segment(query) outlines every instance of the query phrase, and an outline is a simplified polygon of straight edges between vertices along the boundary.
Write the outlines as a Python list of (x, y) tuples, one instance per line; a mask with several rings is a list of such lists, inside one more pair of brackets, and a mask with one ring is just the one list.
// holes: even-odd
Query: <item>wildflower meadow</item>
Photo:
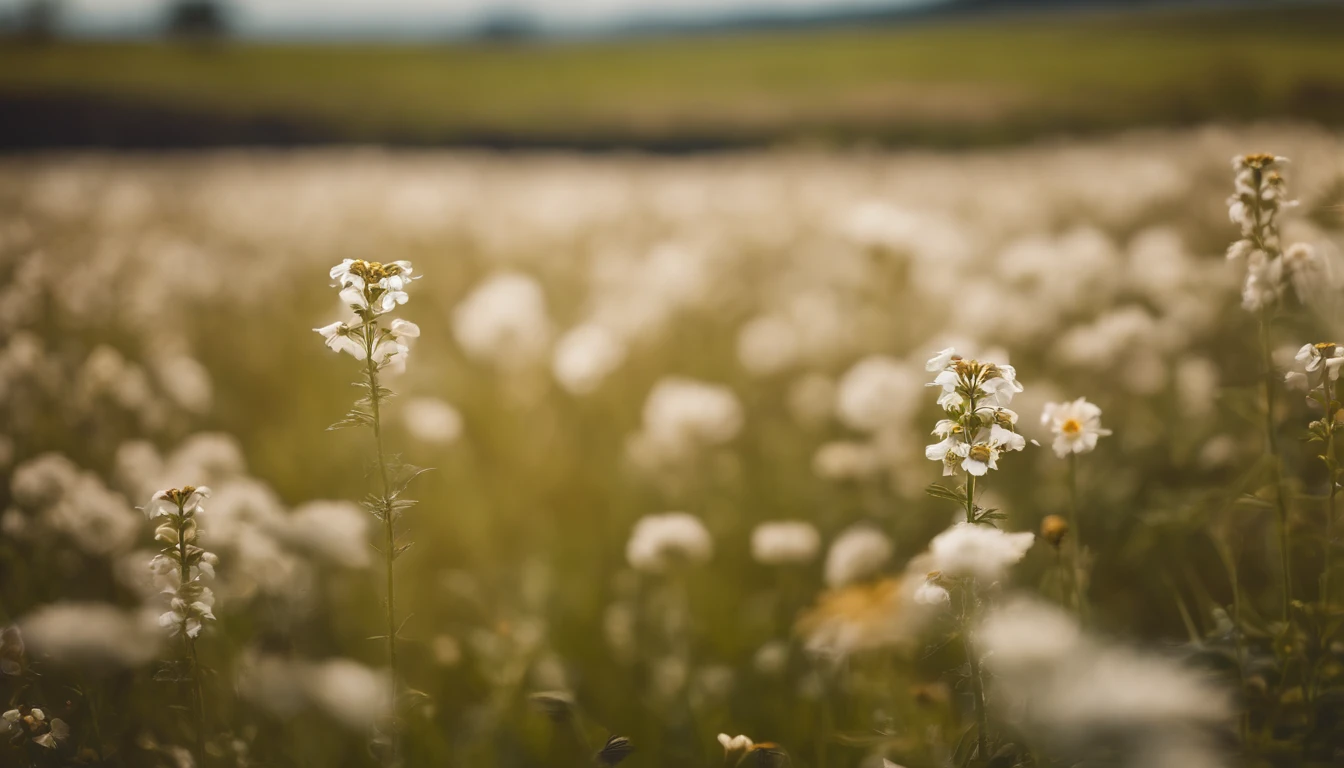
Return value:
[(1339, 499), (1344, 418), (1344, 144), (1324, 127), (1284, 125), (1166, 129), (966, 151), (782, 148), (677, 156), (369, 149), (12, 156), (0, 166), (0, 765), (203, 768), (695, 766), (833, 768), (1344, 766), (1344, 511)]

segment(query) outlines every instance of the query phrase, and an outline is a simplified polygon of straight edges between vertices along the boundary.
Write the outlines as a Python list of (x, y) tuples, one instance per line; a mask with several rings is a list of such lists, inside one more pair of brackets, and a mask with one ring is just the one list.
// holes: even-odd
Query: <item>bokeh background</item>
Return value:
[[(881, 528), (895, 543), (887, 572), (898, 573), (952, 517), (924, 488), (940, 474), (921, 452), (936, 417), (923, 360), (948, 344), (1017, 366), (1024, 433), (1049, 444), (1036, 422), (1044, 402), (1087, 396), (1115, 432), (1082, 466), (1097, 629), (1132, 644), (1171, 648), (1224, 632), (1230, 556), (1254, 614), (1276, 610), (1266, 505), (1245, 504), (1247, 470), (1260, 455), (1255, 320), (1238, 309), (1239, 273), (1224, 262), (1231, 156), (1259, 150), (1293, 157), (1288, 234), (1337, 264), (1344, 227), (1344, 9), (1337, 3), (990, 2), (552, 2), (0, 0), (0, 509), (0, 623), (23, 622), (53, 604), (72, 610), (43, 625), (54, 655), (28, 649), (41, 678), (0, 678), (0, 697), (45, 699), (76, 731), (60, 760), (113, 765), (178, 765), (185, 732), (174, 684), (154, 681), (157, 637), (139, 622), (153, 533), (136, 509), (159, 487), (210, 484), (204, 545), (220, 554), (217, 624), (203, 639), (214, 765), (358, 766), (375, 764), (364, 743), (379, 712), (380, 588), (370, 521), (354, 506), (371, 488), (369, 435), (325, 429), (348, 409), (358, 364), (325, 348), (312, 329), (342, 317), (326, 270), (344, 258), (413, 261), (420, 278), (400, 314), (422, 328), (388, 414), (387, 442), (409, 463), (435, 468), (412, 485), (411, 548), (398, 564), (406, 681), (429, 696), (410, 723), (413, 765), (577, 765), (529, 693), (571, 691), (593, 743), (619, 732), (638, 746), (628, 765), (717, 765), (721, 730), (784, 743), (800, 766), (853, 765), (884, 754), (914, 766), (946, 763), (931, 732), (953, 731), (960, 711), (947, 647), (915, 648), (898, 664), (857, 656), (850, 677), (818, 675), (793, 624), (824, 587), (821, 561), (787, 570), (752, 561), (749, 534), (763, 520), (809, 520), (828, 543), (854, 524)], [(695, 513), (713, 534), (714, 558), (679, 581), (690, 614), (673, 649), (664, 637), (669, 585), (629, 567), (625, 543), (639, 517), (672, 509)], [(985, 490), (1019, 531), (1068, 506), (1065, 466), (1045, 448), (1007, 457)], [(737, 415), (668, 417), (715, 422), (711, 439), (690, 428), (667, 445), (642, 439), (662, 423), (648, 395), (671, 376), (725, 387)], [(1284, 362), (1307, 336), (1340, 331), (1335, 301), (1280, 326)], [(1049, 595), (1056, 554), (1038, 544), (1013, 580)], [(1322, 484), (1299, 442), (1284, 438), (1302, 489)], [(1299, 553), (1299, 583), (1313, 585), (1323, 552)], [(1277, 415), (1286, 433), (1310, 419), (1296, 398)]]

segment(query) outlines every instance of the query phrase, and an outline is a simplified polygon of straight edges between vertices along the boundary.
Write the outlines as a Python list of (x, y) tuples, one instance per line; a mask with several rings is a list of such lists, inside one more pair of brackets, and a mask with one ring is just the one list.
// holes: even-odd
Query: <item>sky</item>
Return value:
[[(483, 19), (506, 14), (521, 14), (555, 31), (587, 31), (634, 20), (660, 18), (680, 20), (705, 19), (719, 16), (764, 12), (779, 14), (884, 7), (917, 6), (938, 0), (222, 0), (232, 11), (239, 32), (258, 35), (337, 34), (392, 32), (410, 34), (441, 35), (446, 30), (471, 28)], [(82, 32), (127, 30), (145, 25), (160, 17), (168, 0), (61, 0), (67, 27)], [(14, 9), (28, 0), (0, 0), (0, 9)]]

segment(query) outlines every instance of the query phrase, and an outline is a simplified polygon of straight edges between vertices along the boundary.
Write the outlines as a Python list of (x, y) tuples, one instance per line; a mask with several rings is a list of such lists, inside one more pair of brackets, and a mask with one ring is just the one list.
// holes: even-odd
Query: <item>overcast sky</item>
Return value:
[[(469, 26), (485, 17), (516, 11), (555, 28), (584, 29), (640, 18), (703, 18), (737, 13), (766, 11), (778, 13), (926, 4), (938, 0), (224, 0), (234, 11), (234, 18), (243, 32), (289, 34), (299, 31), (321, 32), (389, 29), (424, 30), (426, 34), (441, 34), (440, 30)], [(159, 17), (168, 0), (61, 0), (67, 23), (83, 30), (136, 26)], [(0, 8), (14, 8), (27, 0), (0, 0)]]

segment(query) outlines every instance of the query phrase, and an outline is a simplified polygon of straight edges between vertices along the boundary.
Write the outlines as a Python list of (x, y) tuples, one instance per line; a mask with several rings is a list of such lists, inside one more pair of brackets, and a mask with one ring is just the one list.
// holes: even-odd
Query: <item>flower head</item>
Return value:
[(667, 571), (679, 563), (697, 564), (709, 561), (713, 551), (713, 541), (708, 531), (698, 518), (682, 511), (644, 516), (638, 521), (628, 541), (626, 551), (627, 559), (631, 566), (638, 570), (655, 573)]
[(1054, 437), (1053, 448), (1057, 455), (1062, 458), (1072, 453), (1086, 453), (1095, 449), (1099, 437), (1110, 435), (1111, 431), (1100, 427), (1101, 409), (1084, 398), (1079, 398), (1073, 401), (1058, 403), (1047, 403), (1042, 414), (1042, 423), (1050, 428)]
[(801, 521), (780, 521), (764, 523), (754, 528), (751, 539), (751, 549), (753, 558), (759, 563), (770, 565), (802, 564), (810, 562), (815, 558), (820, 547), (820, 537), (815, 527), (809, 523)]
[(990, 583), (1000, 579), (1010, 566), (1020, 561), (1035, 539), (1031, 532), (1009, 533), (990, 526), (960, 522), (936, 536), (930, 543), (929, 551), (932, 566), (943, 575), (956, 578), (975, 577)]
[(960, 471), (976, 476), (983, 476), (991, 469), (997, 469), (1001, 452), (1024, 450), (1027, 441), (1016, 431), (1018, 415), (1007, 407), (1014, 395), (1023, 390), (1012, 365), (987, 363), (960, 357), (950, 348), (941, 351), (928, 361), (926, 368), (937, 375), (928, 386), (941, 388), (937, 402), (949, 415), (936, 424), (933, 433), (940, 441), (925, 447), (925, 458), (942, 463), (944, 477)]

